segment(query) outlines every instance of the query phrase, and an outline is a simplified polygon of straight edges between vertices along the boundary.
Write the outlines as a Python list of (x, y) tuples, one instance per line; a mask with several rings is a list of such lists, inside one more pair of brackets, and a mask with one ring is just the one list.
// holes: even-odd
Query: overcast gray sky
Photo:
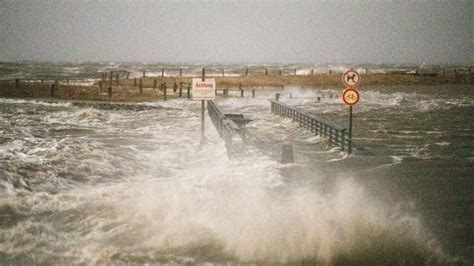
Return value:
[(474, 1), (244, 1), (20, 1), (0, 0), (0, 60), (87, 61), (192, 62), (258, 62), (294, 62), (325, 63), (329, 62), (380, 63), (474, 63), (473, 27)]

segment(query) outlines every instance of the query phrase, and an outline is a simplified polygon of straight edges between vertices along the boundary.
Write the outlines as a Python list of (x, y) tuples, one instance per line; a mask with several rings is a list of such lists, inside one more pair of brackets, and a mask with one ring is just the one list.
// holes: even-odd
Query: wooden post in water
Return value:
[(279, 75), (282, 76), (282, 69), (279, 69)]
[(141, 71), (143, 72), (143, 78), (147, 77), (146, 76), (146, 71), (145, 70)]
[(173, 85), (173, 93), (176, 93), (178, 88), (177, 82), (174, 82)]
[(297, 69), (295, 67), (294, 72), (295, 77), (297, 74)]
[(113, 71), (110, 71), (109, 82), (109, 87), (111, 88), (112, 87), (113, 75)]
[(241, 87), (240, 89), (241, 96), (243, 99), (244, 95), (244, 91)]
[(119, 83), (119, 75), (117, 72), (116, 77), (116, 86), (118, 89)]
[(142, 94), (143, 92), (143, 84), (142, 77), (139, 81), (139, 93)]
[(51, 97), (55, 97), (56, 86), (57, 82), (56, 81), (52, 84), (51, 85), (51, 90), (50, 95)]
[(180, 68), (179, 71), (180, 75), (179, 73), (180, 78), (182, 75), (182, 68)]
[(15, 89), (18, 90), (20, 86), (20, 79), (16, 78), (18, 79), (15, 79)]
[(129, 79), (129, 74), (131, 73), (127, 71), (126, 78), (127, 79)]
[(100, 81), (99, 84), (99, 92), (102, 92), (102, 81)]
[(368, 74), (368, 67), (366, 67), (365, 72), (366, 77)]
[(183, 84), (184, 83), (180, 82), (179, 87), (179, 94), (178, 95), (180, 99), (182, 96), (182, 92)]
[(284, 164), (290, 164), (294, 163), (294, 159), (293, 152), (292, 144), (283, 144), (282, 149), (282, 159), (281, 163)]
[(66, 82), (67, 85), (69, 85), (69, 79), (67, 79)]
[(113, 96), (112, 95), (112, 85), (113, 73), (114, 72), (110, 71), (109, 81), (109, 85), (108, 89), (109, 97)]
[(155, 90), (157, 86), (157, 80), (155, 77), (153, 84), (153, 90)]
[(266, 77), (268, 74), (268, 69), (266, 67), (265, 72)]
[(245, 72), (245, 76), (249, 75), (248, 74), (248, 68), (246, 68)]
[(187, 98), (190, 99), (191, 98), (190, 93), (191, 86), (189, 84), (187, 87)]
[(164, 69), (162, 69), (161, 73), (161, 77), (164, 77)]
[(252, 89), (252, 98), (255, 98), (255, 89)]
[(311, 76), (315, 75), (314, 74), (314, 69), (311, 69)]
[(279, 101), (280, 95), (280, 93), (276, 93), (275, 96), (275, 100), (278, 101)]
[(163, 85), (163, 98), (166, 102), (167, 98), (167, 89), (166, 82), (164, 82)]
[(137, 78), (134, 78), (134, 87), (138, 86), (137, 85)]
[(221, 71), (222, 73), (223, 78), (225, 76), (224, 69), (223, 67)]
[(321, 97), (317, 97), (317, 101), (320, 102), (321, 101)]

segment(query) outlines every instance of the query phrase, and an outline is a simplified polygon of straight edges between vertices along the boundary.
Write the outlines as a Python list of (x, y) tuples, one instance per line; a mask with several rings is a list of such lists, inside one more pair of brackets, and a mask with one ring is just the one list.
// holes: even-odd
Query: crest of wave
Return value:
[(332, 192), (322, 193), (312, 188), (291, 188), (284, 184), (274, 162), (248, 159), (238, 162), (216, 163), (211, 166), (204, 163), (193, 166), (181, 173), (181, 178), (155, 183), (144, 188), (142, 196), (134, 201), (139, 204), (138, 215), (146, 218), (146, 237), (143, 244), (153, 250), (170, 251), (178, 255), (206, 258), (226, 258), (243, 262), (259, 262), (286, 263), (291, 262), (400, 264), (411, 263), (434, 263), (443, 257), (439, 244), (424, 230), (418, 218), (404, 214), (395, 206), (388, 207), (373, 201), (366, 193), (363, 188), (350, 179), (344, 179), (337, 184)]

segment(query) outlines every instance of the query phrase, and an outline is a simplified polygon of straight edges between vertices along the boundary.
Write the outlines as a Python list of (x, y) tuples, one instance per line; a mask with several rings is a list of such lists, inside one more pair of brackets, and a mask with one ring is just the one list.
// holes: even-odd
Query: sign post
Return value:
[(361, 80), (359, 73), (351, 69), (352, 70), (345, 71), (342, 76), (342, 80), (345, 86), (346, 86), (344, 92), (343, 90), (342, 99), (345, 105), (349, 106), (349, 129), (348, 136), (349, 134), (348, 147), (348, 154), (352, 154), (352, 124), (353, 116), (352, 111), (353, 107), (360, 101), (360, 94), (357, 88)]
[(204, 135), (205, 125), (204, 127), (205, 117), (204, 115), (205, 111), (205, 100), (215, 100), (215, 79), (205, 79), (205, 67), (202, 70), (202, 78), (192, 78), (192, 96), (193, 100), (201, 100), (201, 144), (205, 144), (205, 139)]
[[(204, 118), (205, 112), (205, 101), (203, 100), (201, 100), (201, 144), (202, 144), (206, 141), (204, 140), (205, 138), (204, 134), (205, 130), (205, 116)], [(205, 68), (203, 68), (202, 71), (202, 82), (206, 81), (205, 80)]]

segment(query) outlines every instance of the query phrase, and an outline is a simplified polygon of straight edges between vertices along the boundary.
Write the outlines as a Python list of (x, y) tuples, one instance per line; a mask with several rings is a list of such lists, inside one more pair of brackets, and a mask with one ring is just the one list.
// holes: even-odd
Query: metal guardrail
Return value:
[(351, 137), (347, 131), (347, 128), (341, 126), (336, 124), (332, 124), (323, 120), (308, 112), (302, 109), (293, 107), (283, 103), (276, 101), (271, 100), (271, 112), (274, 114), (279, 115), (283, 117), (291, 118), (295, 121), (299, 123), (299, 126), (309, 130), (316, 135), (322, 136), (328, 139), (331, 144), (341, 148), (342, 151), (349, 151), (351, 146)]
[(208, 101), (207, 104), (208, 113), (217, 131), (221, 137), (225, 141), (226, 147), (230, 154), (230, 155), (235, 156), (246, 155), (248, 149), (244, 147), (244, 143), (246, 138), (245, 130), (243, 129), (237, 124), (232, 120), (226, 117), (226, 115), (221, 112), (217, 106), (213, 101)]

